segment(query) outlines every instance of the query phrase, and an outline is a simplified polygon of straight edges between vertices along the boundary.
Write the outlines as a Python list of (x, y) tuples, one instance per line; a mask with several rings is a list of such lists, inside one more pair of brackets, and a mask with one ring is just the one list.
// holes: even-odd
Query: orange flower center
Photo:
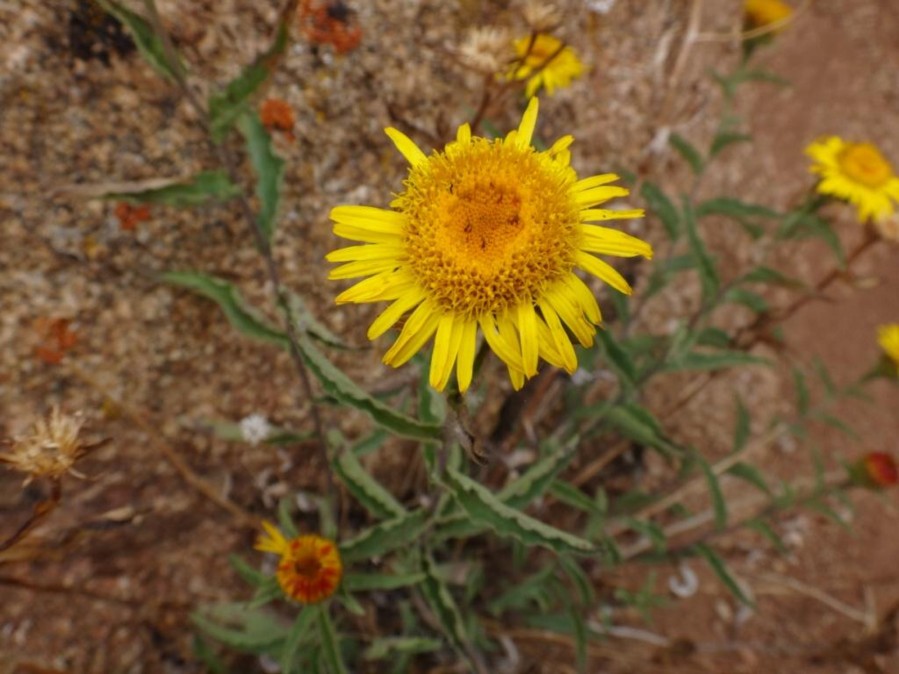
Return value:
[(296, 574), (308, 578), (315, 578), (320, 572), (322, 568), (322, 565), (319, 559), (311, 555), (295, 559), (293, 563), (293, 569)]
[(884, 186), (893, 176), (892, 167), (876, 147), (869, 143), (849, 143), (839, 154), (838, 161), (843, 173), (857, 183), (872, 188), (878, 188)]

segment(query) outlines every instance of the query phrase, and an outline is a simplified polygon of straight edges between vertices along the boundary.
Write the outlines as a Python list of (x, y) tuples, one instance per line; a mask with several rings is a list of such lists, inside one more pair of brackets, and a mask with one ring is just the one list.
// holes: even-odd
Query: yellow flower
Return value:
[(257, 550), (274, 553), (280, 556), (276, 576), (279, 584), (287, 596), (303, 604), (317, 603), (332, 595), (339, 585), (343, 572), (341, 559), (336, 544), (331, 540), (315, 535), (304, 535), (288, 540), (272, 523), (264, 521), (263, 526), (265, 532), (258, 537), (255, 547)]
[(327, 260), (344, 263), (330, 272), (330, 279), (369, 277), (340, 294), (336, 302), (393, 302), (369, 327), (368, 339), (376, 340), (411, 310), (398, 338), (382, 359), (394, 368), (404, 364), (434, 336), (429, 383), (440, 391), (447, 385), (454, 366), (460, 391), (470, 387), (479, 327), (489, 347), (506, 363), (516, 389), (537, 372), (539, 358), (573, 373), (578, 363), (567, 328), (583, 346), (590, 346), (601, 318), (598, 304), (586, 284), (573, 272), (577, 266), (626, 294), (632, 290), (619, 272), (591, 253), (629, 257), (653, 255), (650, 244), (620, 231), (588, 223), (642, 217), (642, 209), (607, 211), (594, 206), (628, 193), (628, 189), (610, 184), (619, 177), (610, 173), (579, 180), (570, 163), (571, 136), (563, 136), (547, 151), (537, 152), (531, 144), (538, 113), (538, 99), (531, 100), (519, 126), (503, 139), (472, 137), (468, 123), (459, 127), (455, 141), (427, 156), (403, 133), (389, 127), (386, 132), (411, 165), (404, 189), (391, 204), (393, 210), (364, 206), (338, 206), (331, 211), (335, 235), (364, 243), (329, 253)]
[(818, 193), (835, 197), (853, 204), (858, 208), (859, 217), (863, 222), (871, 218), (879, 219), (887, 217), (894, 212), (893, 201), (899, 201), (899, 181), (889, 163), (874, 144), (846, 142), (836, 135), (813, 142), (806, 148), (806, 152), (815, 162), (810, 170), (821, 177), (816, 189)]
[(792, 8), (780, 0), (746, 0), (744, 7), (744, 13), (748, 26), (757, 28), (781, 22), (792, 16), (793, 12)]
[(532, 97), (542, 85), (550, 96), (558, 89), (569, 86), (572, 80), (583, 75), (584, 67), (571, 47), (549, 34), (541, 33), (534, 36), (528, 36), (515, 40), (514, 45), (518, 60), (509, 77), (516, 80), (528, 80), (526, 86), (526, 96)]
[(896, 366), (897, 374), (899, 374), (899, 324), (887, 324), (889, 325), (880, 326), (878, 330), (878, 340), (879, 344), (886, 355), (893, 363)]

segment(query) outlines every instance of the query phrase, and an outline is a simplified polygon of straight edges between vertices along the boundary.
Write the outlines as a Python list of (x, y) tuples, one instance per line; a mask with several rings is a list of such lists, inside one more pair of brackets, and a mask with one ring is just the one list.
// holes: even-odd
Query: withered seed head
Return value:
[(37, 420), (29, 436), (14, 440), (9, 451), (0, 453), (0, 463), (7, 463), (13, 469), (27, 474), (25, 485), (36, 478), (44, 477), (58, 479), (68, 472), (76, 473), (73, 469), (75, 463), (87, 450), (78, 437), (83, 422), (79, 417), (64, 414), (55, 406), (52, 412), (46, 419)]

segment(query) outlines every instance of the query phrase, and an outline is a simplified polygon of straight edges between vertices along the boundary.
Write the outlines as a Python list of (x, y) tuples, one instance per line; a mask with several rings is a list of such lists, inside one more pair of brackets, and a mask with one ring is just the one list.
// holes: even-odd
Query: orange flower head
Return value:
[(133, 231), (139, 223), (150, 219), (150, 209), (148, 205), (134, 206), (125, 202), (119, 202), (115, 209), (116, 218), (119, 220), (120, 228), (125, 231)]
[(257, 550), (274, 553), (280, 556), (276, 572), (278, 583), (286, 595), (298, 602), (304, 604), (318, 603), (332, 595), (337, 588), (342, 577), (343, 567), (336, 544), (331, 540), (312, 534), (303, 535), (288, 540), (275, 526), (268, 522), (263, 522), (264, 533), (259, 536), (255, 546)]
[(862, 459), (867, 477), (872, 485), (878, 488), (885, 488), (899, 483), (899, 468), (891, 454), (884, 452), (870, 452)]
[(284, 132), (291, 138), (295, 122), (295, 118), (293, 110), (287, 102), (279, 99), (267, 99), (262, 104), (260, 110), (260, 118), (262, 123), (268, 131), (276, 130)]

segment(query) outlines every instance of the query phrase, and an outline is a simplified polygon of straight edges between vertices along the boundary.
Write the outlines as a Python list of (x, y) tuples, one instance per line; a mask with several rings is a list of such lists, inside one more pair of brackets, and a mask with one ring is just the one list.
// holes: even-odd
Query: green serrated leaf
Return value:
[(260, 211), (258, 217), (259, 225), (266, 240), (271, 241), (275, 226), (285, 162), (275, 154), (272, 148), (271, 138), (255, 111), (246, 111), (237, 118), (236, 125), (245, 139), (249, 156), (257, 177), (256, 194), (260, 203)]
[(793, 239), (800, 239), (817, 238), (823, 241), (833, 252), (839, 263), (841, 268), (845, 268), (846, 256), (839, 237), (828, 222), (816, 214), (800, 211), (787, 214), (784, 219), (778, 234), (778, 238)]
[(492, 615), (497, 616), (509, 611), (520, 611), (526, 614), (533, 613), (532, 608), (536, 607), (539, 612), (546, 612), (550, 606), (551, 600), (549, 589), (549, 582), (556, 570), (555, 565), (547, 564), (536, 573), (523, 579), (519, 579), (490, 602), (488, 609)]
[(264, 584), (270, 579), (269, 575), (264, 573), (253, 567), (247, 562), (237, 555), (233, 554), (228, 557), (230, 565), (244, 581), (254, 586), (258, 587)]
[(207, 642), (199, 636), (194, 636), (192, 643), (192, 649), (194, 656), (206, 667), (206, 674), (228, 674), (228, 669), (215, 653)]
[(206, 171), (198, 174), (187, 180), (167, 182), (167, 184), (157, 187), (124, 191), (111, 191), (98, 196), (103, 199), (121, 201), (131, 204), (162, 204), (177, 207), (189, 207), (202, 205), (212, 201), (225, 202), (239, 195), (241, 190), (232, 183), (223, 171)]
[(707, 544), (696, 544), (693, 549), (702, 557), (704, 558), (721, 581), (739, 601), (749, 606), (754, 606), (754, 602), (744, 591), (730, 571), (723, 559), (713, 550)]
[(704, 168), (704, 161), (702, 156), (698, 150), (688, 141), (684, 137), (677, 133), (672, 133), (669, 138), (669, 143), (681, 156), (689, 165), (694, 173), (698, 175), (702, 173)]
[(444, 581), (439, 577), (434, 561), (426, 555), (423, 561), (423, 570), (426, 576), (423, 582), (419, 587), (425, 600), (438, 620), (444, 634), (458, 651), (463, 654), (467, 652), (468, 637), (463, 620), (457, 605)]
[(280, 660), (281, 670), (286, 674), (293, 672), (300, 673), (308, 655), (303, 647), (311, 630), (318, 612), (317, 608), (310, 606), (304, 606), (296, 617), (285, 640), (282, 656)]
[(231, 284), (218, 278), (195, 272), (168, 272), (161, 275), (161, 280), (167, 283), (189, 289), (217, 303), (232, 326), (247, 337), (275, 344), (283, 348), (289, 348), (289, 342), (286, 335), (271, 327), (263, 316), (244, 302), (238, 290)]
[(717, 476), (705, 458), (694, 452), (694, 457), (698, 464), (708, 484), (712, 504), (716, 527), (720, 530), (726, 528), (728, 516), (728, 511), (725, 499)]
[(781, 538), (768, 523), (760, 519), (755, 519), (746, 523), (747, 528), (755, 530), (771, 542), (778, 551), (782, 554), (787, 554), (789, 550)]
[(456, 470), (448, 466), (446, 474), (447, 483), (453, 493), (453, 497), (472, 519), (491, 528), (500, 535), (510, 537), (526, 545), (539, 545), (560, 553), (589, 554), (598, 552), (597, 548), (589, 542), (548, 525), (506, 505), (487, 489)]
[(344, 450), (339, 455), (332, 467), (354, 497), (370, 512), (376, 517), (384, 519), (404, 516), (407, 512), (399, 502), (379, 483), (365, 469), (352, 451)]
[(568, 464), (575, 454), (580, 438), (575, 436), (563, 445), (558, 445), (554, 447), (541, 459), (533, 464), (517, 479), (504, 486), (497, 495), (499, 499), (509, 507), (517, 509), (523, 509), (544, 493), (548, 489), (555, 478)]
[(771, 362), (767, 359), (739, 351), (693, 352), (666, 364), (665, 371), (711, 371), (741, 366), (754, 365), (771, 365)]
[(736, 419), (734, 429), (733, 447), (732, 450), (735, 453), (741, 451), (746, 446), (750, 433), (751, 418), (748, 410), (744, 404), (741, 397), (737, 394), (736, 399)]
[(290, 308), (290, 315), (298, 330), (307, 334), (314, 339), (330, 347), (345, 350), (349, 349), (342, 339), (335, 334), (322, 323), (317, 318), (308, 307), (303, 299), (298, 295), (291, 292), (288, 296), (288, 304)]
[(654, 448), (667, 455), (674, 455), (680, 452), (679, 448), (667, 439), (660, 424), (650, 412), (640, 405), (633, 403), (624, 403), (610, 408), (606, 413), (604, 421), (624, 436), (640, 444)]
[(220, 92), (212, 94), (209, 99), (209, 110), (211, 134), (216, 143), (220, 143), (240, 115), (246, 111), (251, 98), (273, 74), (273, 67), (286, 48), (288, 41), (288, 25), (282, 21), (279, 25), (274, 42), (269, 49), (262, 53)]
[(696, 207), (696, 217), (701, 218), (713, 215), (721, 215), (734, 218), (753, 217), (768, 219), (777, 219), (782, 217), (780, 213), (764, 206), (750, 203), (731, 197), (717, 197), (701, 203)]
[(774, 495), (763, 475), (759, 469), (751, 465), (744, 462), (737, 462), (726, 471), (728, 475), (741, 479), (747, 482), (770, 496)]
[(721, 87), (725, 96), (729, 101), (734, 98), (738, 86), (747, 82), (766, 82), (783, 86), (790, 86), (788, 81), (770, 72), (761, 70), (751, 70), (740, 68), (737, 71), (726, 76), (716, 72), (712, 72), (712, 76)]
[(767, 311), (769, 307), (768, 303), (761, 295), (743, 288), (735, 287), (728, 290), (724, 297), (724, 301), (742, 305), (757, 313), (763, 313)]
[(663, 553), (667, 548), (667, 538), (662, 528), (653, 522), (639, 520), (635, 518), (627, 517), (622, 520), (631, 529), (647, 537), (653, 546), (656, 552)]
[(804, 288), (805, 284), (800, 281), (791, 278), (773, 269), (763, 266), (758, 266), (740, 278), (737, 283), (741, 284), (756, 283), (761, 283), (780, 286), (793, 289)]
[(713, 259), (700, 235), (696, 218), (692, 206), (685, 197), (682, 206), (686, 231), (691, 253), (694, 257), (702, 288), (704, 302), (709, 303), (717, 292), (720, 285), (720, 280)]
[(810, 417), (816, 420), (826, 424), (840, 431), (853, 440), (860, 441), (862, 436), (849, 424), (833, 414), (820, 410), (815, 410), (810, 413)]
[(173, 82), (179, 81), (183, 76), (185, 69), (179, 58), (174, 54), (174, 62), (170, 58), (163, 39), (154, 29), (149, 21), (114, 0), (97, 0), (98, 4), (123, 24), (131, 35), (142, 57), (160, 74)]
[(647, 181), (643, 183), (641, 190), (641, 195), (646, 203), (648, 211), (658, 217), (661, 221), (670, 239), (675, 240), (679, 237), (680, 231), (680, 216), (676, 207), (660, 188), (653, 183)]
[(602, 345), (603, 350), (610, 364), (611, 364), (621, 383), (626, 388), (631, 389), (636, 386), (637, 376), (636, 367), (630, 355), (620, 342), (616, 341), (608, 329), (599, 329), (597, 333), (598, 342)]
[(318, 608), (318, 630), (323, 660), (330, 674), (348, 674), (348, 670), (340, 651), (339, 638), (329, 614), (327, 603)]
[(583, 511), (600, 517), (604, 516), (605, 512), (599, 505), (579, 488), (562, 480), (554, 480), (550, 486), (549, 493), (560, 502)]
[(192, 621), (206, 634), (218, 641), (240, 651), (252, 653), (265, 653), (273, 649), (288, 636), (288, 627), (272, 615), (266, 612), (251, 609), (246, 603), (234, 602), (210, 605), (191, 614)]
[(726, 349), (730, 347), (732, 340), (730, 335), (725, 331), (719, 328), (713, 327), (705, 327), (699, 334), (696, 339), (696, 346), (705, 346), (720, 349)]
[(804, 416), (808, 413), (810, 402), (810, 394), (806, 384), (805, 377), (799, 368), (793, 367), (792, 374), (796, 393), (797, 405), (797, 410), (800, 416)]
[(743, 142), (748, 142), (752, 141), (752, 135), (745, 133), (729, 131), (722, 131), (715, 136), (712, 142), (710, 150), (710, 156), (714, 157), (731, 145)]
[(369, 559), (382, 556), (400, 547), (407, 546), (417, 539), (428, 526), (429, 511), (423, 509), (418, 509), (399, 517), (388, 520), (370, 528), (348, 541), (341, 543), (340, 550), (342, 559), (348, 562)]
[(593, 588), (593, 583), (587, 574), (578, 562), (565, 555), (559, 556), (559, 562), (562, 569), (571, 581), (577, 591), (576, 598), (577, 605), (584, 607), (593, 605), (595, 598), (595, 592)]
[(367, 660), (380, 660), (400, 654), (416, 654), (433, 652), (441, 649), (444, 645), (440, 640), (422, 637), (380, 637), (373, 640), (372, 644), (363, 652), (363, 658)]
[(322, 354), (309, 337), (301, 334), (298, 338), (298, 345), (303, 361), (328, 394), (339, 402), (352, 407), (369, 415), (373, 420), (399, 436), (420, 440), (441, 440), (442, 428), (438, 425), (423, 422), (398, 412), (365, 392)]
[(350, 573), (345, 575), (342, 581), (342, 587), (348, 592), (383, 591), (389, 591), (405, 587), (415, 586), (424, 581), (425, 573), (405, 573), (396, 575), (380, 573)]

